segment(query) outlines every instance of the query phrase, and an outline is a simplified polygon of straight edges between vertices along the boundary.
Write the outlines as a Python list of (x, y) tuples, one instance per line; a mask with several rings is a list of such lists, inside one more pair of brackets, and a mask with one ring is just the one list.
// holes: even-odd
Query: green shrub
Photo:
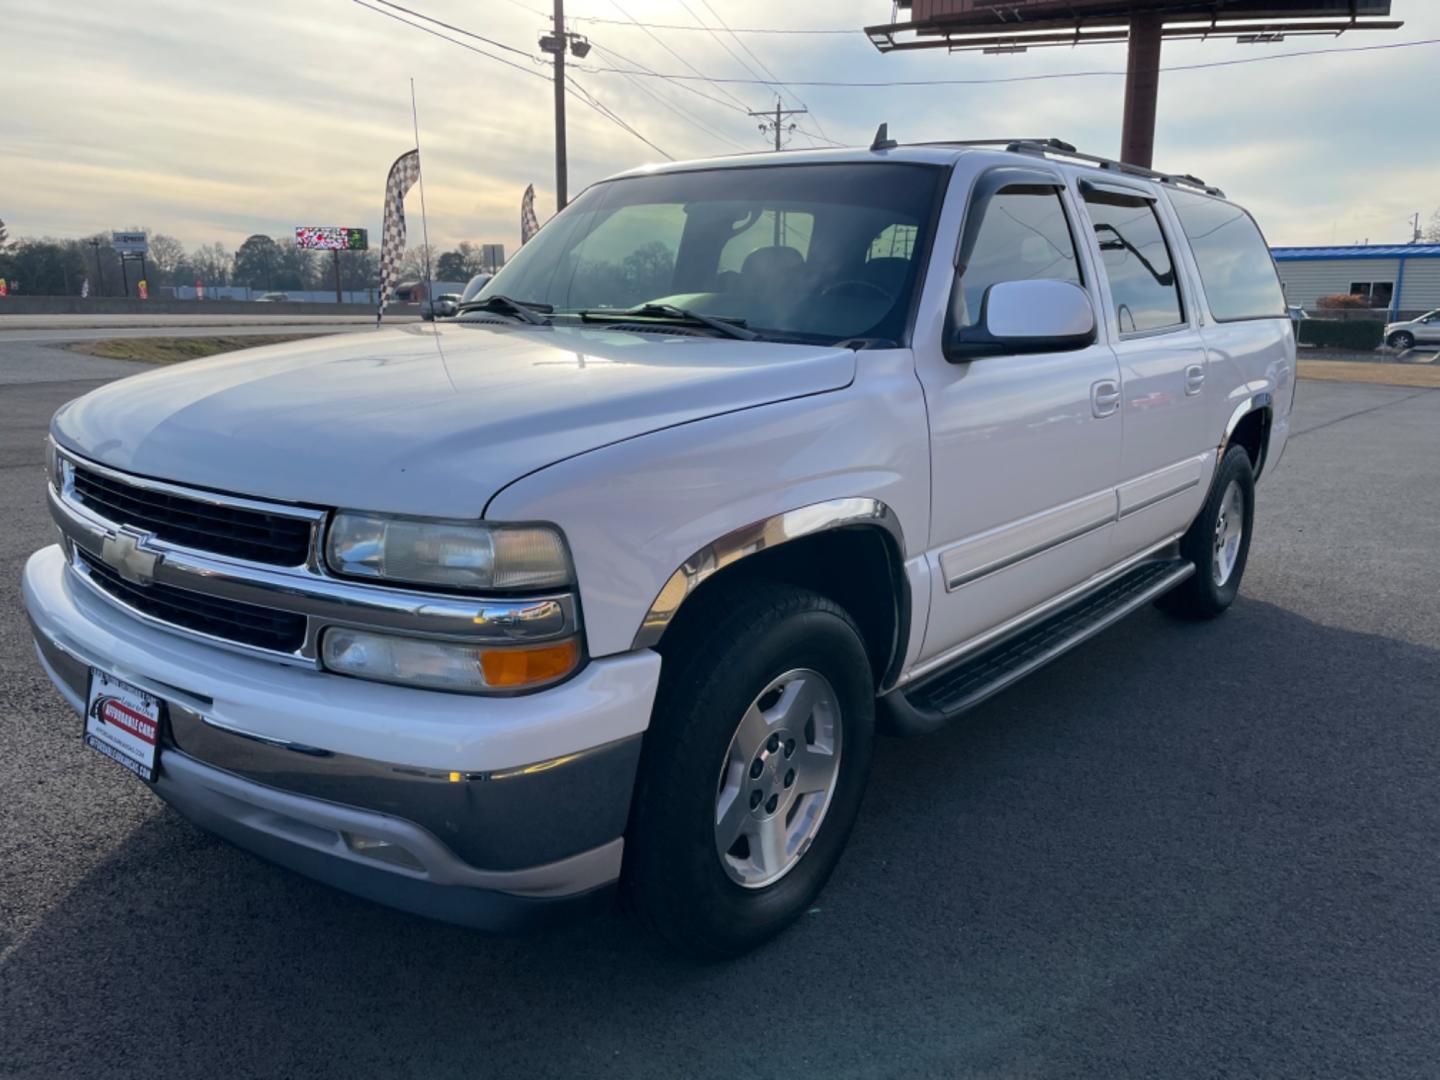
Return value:
[(1382, 344), (1384, 323), (1374, 320), (1346, 320), (1306, 319), (1300, 323), (1298, 340), (1302, 344), (1320, 347), (1367, 351), (1376, 349)]

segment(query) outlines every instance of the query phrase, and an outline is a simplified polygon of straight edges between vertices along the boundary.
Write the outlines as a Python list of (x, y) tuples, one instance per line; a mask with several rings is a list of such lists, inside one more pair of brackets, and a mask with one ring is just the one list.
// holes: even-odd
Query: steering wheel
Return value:
[(846, 279), (834, 283), (821, 290), (820, 299), (826, 299), (843, 291), (852, 291), (859, 290), (871, 292), (877, 295), (881, 301), (887, 304), (893, 303), (895, 298), (893, 294), (872, 282), (859, 279)]

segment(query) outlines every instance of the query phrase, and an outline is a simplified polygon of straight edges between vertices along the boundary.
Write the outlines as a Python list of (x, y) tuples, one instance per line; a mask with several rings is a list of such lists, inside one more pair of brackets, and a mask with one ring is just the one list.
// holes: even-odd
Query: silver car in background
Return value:
[(1390, 323), (1385, 326), (1384, 340), (1387, 345), (1403, 351), (1422, 343), (1433, 344), (1440, 344), (1440, 308), (1412, 320)]

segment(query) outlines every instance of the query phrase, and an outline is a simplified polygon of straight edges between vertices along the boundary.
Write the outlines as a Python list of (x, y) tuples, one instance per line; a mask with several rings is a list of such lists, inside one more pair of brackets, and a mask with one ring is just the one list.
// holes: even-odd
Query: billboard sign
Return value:
[(121, 255), (143, 255), (148, 254), (148, 241), (145, 232), (132, 232), (112, 231), (112, 248)]
[(505, 265), (505, 248), (503, 244), (486, 243), (481, 245), (481, 262), (486, 272), (494, 273)]
[(302, 249), (344, 251), (342, 250), (368, 250), (368, 232), (365, 228), (322, 226), (302, 227), (295, 228), (296, 246)]

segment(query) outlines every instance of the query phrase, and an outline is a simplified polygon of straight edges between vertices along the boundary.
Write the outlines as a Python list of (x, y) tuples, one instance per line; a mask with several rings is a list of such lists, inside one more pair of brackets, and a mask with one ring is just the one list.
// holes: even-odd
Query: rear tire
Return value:
[(1254, 477), (1249, 455), (1243, 447), (1236, 445), (1226, 450), (1205, 505), (1179, 543), (1181, 556), (1195, 565), (1197, 572), (1158, 601), (1160, 608), (1181, 617), (1200, 619), (1213, 618), (1223, 613), (1235, 600), (1245, 570), (1253, 527), (1254, 501)]
[(874, 726), (874, 686), (870, 663), (858, 627), (842, 608), (816, 593), (786, 585), (748, 583), (745, 595), (719, 594), (666, 646), (661, 686), (645, 742), (627, 842), (622, 889), (637, 915), (677, 950), (700, 959), (738, 956), (777, 934), (808, 909), (838, 861), (858, 812), (870, 765)]

